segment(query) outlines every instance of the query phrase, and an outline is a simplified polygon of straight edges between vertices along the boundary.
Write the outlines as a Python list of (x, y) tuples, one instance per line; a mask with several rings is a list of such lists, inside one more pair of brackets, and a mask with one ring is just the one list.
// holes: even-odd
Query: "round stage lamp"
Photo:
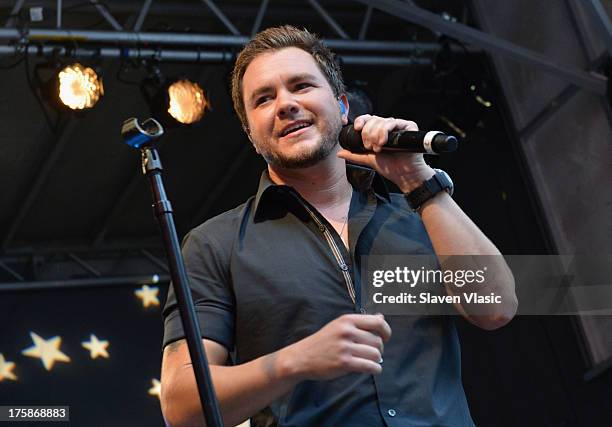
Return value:
[(102, 81), (93, 69), (85, 67), (78, 63), (66, 66), (58, 73), (59, 87), (59, 97), (62, 103), (67, 107), (73, 110), (79, 110), (92, 108), (104, 94)]
[(183, 124), (191, 124), (199, 121), (202, 117), (207, 106), (207, 101), (204, 95), (203, 89), (196, 83), (183, 79), (172, 83), (168, 88), (169, 107), (167, 111), (174, 119)]

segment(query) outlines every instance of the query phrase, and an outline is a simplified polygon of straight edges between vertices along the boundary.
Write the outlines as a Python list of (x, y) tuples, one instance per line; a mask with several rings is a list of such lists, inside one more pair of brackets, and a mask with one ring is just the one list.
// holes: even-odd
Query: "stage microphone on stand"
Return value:
[[(459, 145), (456, 137), (451, 135), (447, 135), (439, 131), (420, 131), (400, 130), (388, 132), (388, 139), (386, 144), (381, 147), (383, 151), (410, 152), (415, 153), (436, 154), (449, 153), (455, 151)], [(342, 147), (354, 153), (366, 153), (371, 151), (365, 149), (361, 136), (361, 132), (355, 130), (352, 124), (348, 124), (343, 127), (339, 135), (339, 142)]]

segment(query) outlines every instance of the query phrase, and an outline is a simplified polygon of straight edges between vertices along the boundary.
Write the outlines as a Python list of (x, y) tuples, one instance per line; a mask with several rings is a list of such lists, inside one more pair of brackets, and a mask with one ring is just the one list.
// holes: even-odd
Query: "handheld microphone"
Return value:
[[(447, 135), (438, 131), (417, 131), (402, 130), (398, 131), (389, 132), (387, 143), (381, 147), (383, 151), (390, 151), (420, 153), (433, 154), (450, 153), (456, 150), (458, 146), (457, 138), (451, 135)], [(354, 153), (365, 153), (370, 151), (364, 148), (361, 133), (354, 129), (352, 124), (348, 124), (343, 127), (339, 135), (339, 142), (342, 147)]]

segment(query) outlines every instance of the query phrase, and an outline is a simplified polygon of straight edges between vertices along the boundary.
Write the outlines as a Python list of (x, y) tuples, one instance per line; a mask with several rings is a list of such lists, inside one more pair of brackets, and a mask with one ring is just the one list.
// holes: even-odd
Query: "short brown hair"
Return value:
[(313, 58), (330, 85), (336, 98), (345, 93), (345, 88), (340, 68), (334, 54), (326, 47), (318, 36), (305, 29), (301, 29), (288, 25), (264, 29), (247, 43), (237, 57), (231, 76), (231, 88), (233, 105), (244, 129), (248, 129), (248, 127), (242, 93), (242, 80), (246, 69), (256, 56), (266, 52), (291, 47), (297, 47), (309, 53)]

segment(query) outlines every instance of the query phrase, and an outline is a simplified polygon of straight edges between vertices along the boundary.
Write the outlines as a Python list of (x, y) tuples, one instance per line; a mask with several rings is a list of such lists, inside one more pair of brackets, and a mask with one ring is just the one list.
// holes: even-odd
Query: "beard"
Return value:
[(276, 152), (269, 149), (270, 145), (266, 143), (259, 147), (260, 153), (269, 165), (277, 168), (290, 169), (301, 169), (310, 167), (315, 165), (320, 161), (326, 159), (334, 150), (338, 142), (338, 136), (342, 127), (341, 119), (338, 117), (333, 120), (329, 127), (325, 129), (318, 144), (307, 151), (303, 151), (296, 155), (290, 156), (280, 152)]

